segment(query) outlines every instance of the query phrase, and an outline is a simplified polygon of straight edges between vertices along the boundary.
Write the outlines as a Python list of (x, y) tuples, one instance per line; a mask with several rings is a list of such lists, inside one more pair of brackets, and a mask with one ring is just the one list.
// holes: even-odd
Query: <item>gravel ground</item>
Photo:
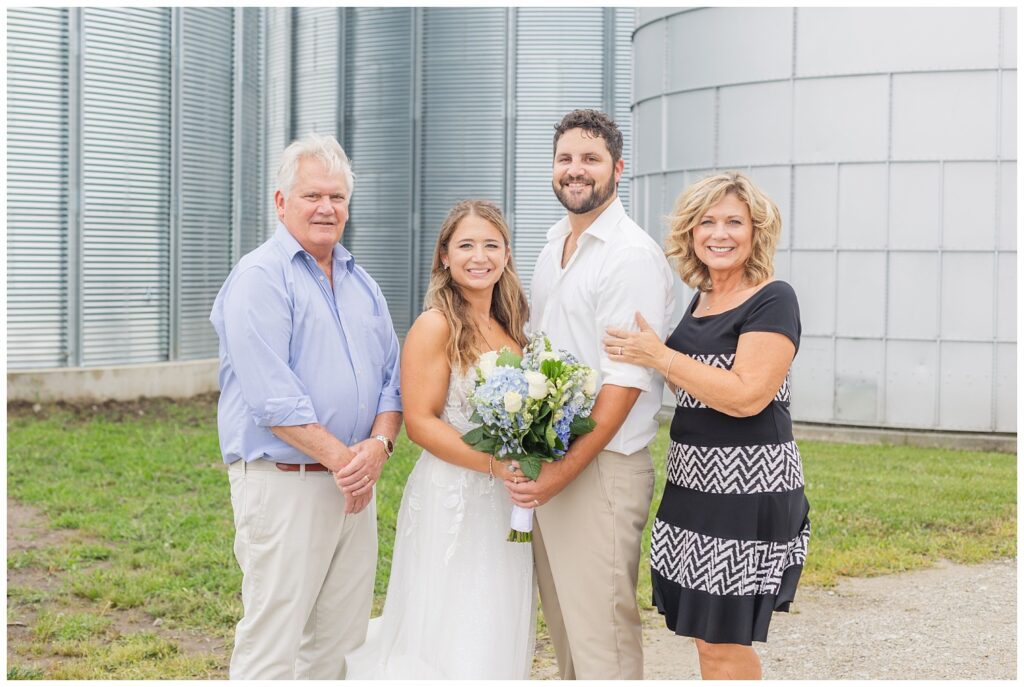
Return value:
[[(930, 569), (877, 577), (845, 579), (833, 590), (800, 588), (790, 613), (775, 613), (766, 645), (755, 643), (767, 679), (1015, 679), (1017, 653), (1016, 560), (1006, 560), (977, 565), (961, 565), (943, 562)], [(696, 679), (700, 675), (694, 642), (670, 633), (655, 610), (645, 616), (645, 679)]]

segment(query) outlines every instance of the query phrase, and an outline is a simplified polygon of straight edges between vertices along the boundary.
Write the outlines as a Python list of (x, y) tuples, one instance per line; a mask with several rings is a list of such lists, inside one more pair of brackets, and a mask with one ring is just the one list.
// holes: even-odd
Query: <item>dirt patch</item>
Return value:
[(227, 677), (226, 670), (226, 661), (230, 651), (229, 644), (224, 639), (200, 635), (183, 629), (166, 627), (160, 619), (156, 619), (136, 609), (116, 609), (108, 612), (108, 616), (113, 622), (112, 628), (120, 635), (128, 635), (149, 632), (176, 643), (181, 653), (199, 655), (214, 655), (224, 658), (225, 671), (223, 677)]
[[(25, 598), (8, 598), (7, 653), (8, 666), (39, 670), (45, 675), (48, 669), (72, 659), (40, 651), (35, 629), (42, 614), (87, 614), (106, 617), (111, 623), (106, 632), (107, 639), (147, 632), (174, 643), (181, 654), (200, 656), (214, 656), (223, 668), (222, 677), (226, 677), (229, 646), (223, 638), (203, 636), (181, 628), (171, 627), (139, 610), (113, 608), (76, 597), (70, 593), (64, 572), (28, 567), (7, 569), (8, 589), (31, 590), (40, 594)], [(55, 530), (48, 527), (46, 517), (37, 508), (9, 501), (7, 527), (8, 554), (47, 549), (57, 549), (72, 544), (101, 543), (87, 538), (73, 530)], [(100, 567), (108, 564), (100, 560), (89, 567)]]
[[(37, 509), (9, 501), (7, 511), (7, 553), (9, 562), (12, 554), (16, 554), (65, 546), (78, 540), (74, 532), (67, 530), (55, 530), (48, 527), (46, 518)], [(60, 586), (60, 581), (57, 576), (44, 569), (33, 567), (20, 567), (7, 569), (7, 587), (23, 587), (48, 593), (56, 591)]]
[(7, 508), (7, 547), (8, 555), (15, 552), (44, 548), (60, 546), (74, 541), (75, 537), (72, 531), (66, 530), (56, 530), (49, 527), (46, 517), (36, 508), (8, 501)]
[[(159, 398), (141, 398), (130, 401), (122, 401), (82, 402), (70, 403), (62, 401), (49, 403), (34, 403), (22, 401), (9, 402), (7, 406), (8, 418), (34, 417), (40, 419), (44, 419), (54, 416), (67, 417), (76, 422), (82, 422), (99, 419), (115, 422), (131, 420), (136, 421), (147, 418), (158, 420), (164, 420), (170, 417), (170, 409), (183, 401), (164, 397)], [(208, 424), (210, 417), (216, 417), (216, 410), (219, 392), (212, 392), (191, 397), (185, 402), (195, 411), (190, 414)], [(187, 419), (174, 415), (175, 420), (187, 422)]]
[(545, 633), (538, 633), (535, 644), (533, 660), (531, 671), (531, 679), (536, 680), (552, 680), (559, 679), (559, 674), (555, 652), (549, 636)]

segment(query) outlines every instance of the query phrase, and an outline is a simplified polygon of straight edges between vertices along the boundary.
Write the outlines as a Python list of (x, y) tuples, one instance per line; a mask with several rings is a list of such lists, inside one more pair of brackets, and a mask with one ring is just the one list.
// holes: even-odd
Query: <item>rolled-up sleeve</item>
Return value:
[[(601, 287), (602, 295), (596, 308), (600, 337), (610, 327), (634, 331), (638, 330), (634, 314), (639, 311), (655, 331), (663, 338), (666, 327), (665, 317), (666, 303), (671, 285), (666, 279), (664, 258), (641, 246), (633, 246), (617, 252), (604, 272), (605, 282)], [(636, 365), (612, 361), (601, 347), (601, 383), (636, 388), (645, 392), (651, 390), (654, 373), (652, 369)]]
[(223, 311), (224, 341), (231, 366), (238, 380), (242, 396), (256, 425), (267, 427), (318, 423), (317, 417), (307, 389), (288, 364), (290, 335), (292, 331), (292, 308), (286, 285), (279, 275), (275, 277), (262, 268), (255, 266), (238, 273), (225, 295)]
[(376, 296), (379, 311), (383, 314), (388, 328), (389, 342), (383, 365), (381, 390), (377, 407), (377, 414), (385, 412), (402, 412), (400, 389), (400, 351), (398, 338), (384, 297), (378, 288)]

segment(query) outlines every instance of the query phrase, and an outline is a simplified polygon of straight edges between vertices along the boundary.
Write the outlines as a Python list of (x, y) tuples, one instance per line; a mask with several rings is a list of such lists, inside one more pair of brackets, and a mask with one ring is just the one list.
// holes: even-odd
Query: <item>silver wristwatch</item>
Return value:
[(379, 434), (371, 437), (379, 441), (384, 445), (386, 453), (387, 458), (390, 458), (394, 451), (395, 447), (393, 441), (384, 435)]

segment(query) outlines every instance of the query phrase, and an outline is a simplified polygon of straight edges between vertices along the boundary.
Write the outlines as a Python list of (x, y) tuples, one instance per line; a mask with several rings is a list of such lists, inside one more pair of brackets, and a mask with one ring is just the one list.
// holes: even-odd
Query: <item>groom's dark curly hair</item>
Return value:
[(623, 141), (622, 133), (617, 125), (607, 114), (594, 109), (577, 109), (566, 114), (559, 123), (554, 126), (555, 132), (553, 143), (553, 156), (557, 146), (558, 141), (565, 132), (577, 128), (582, 129), (592, 136), (602, 138), (611, 155), (613, 166), (622, 157)]

